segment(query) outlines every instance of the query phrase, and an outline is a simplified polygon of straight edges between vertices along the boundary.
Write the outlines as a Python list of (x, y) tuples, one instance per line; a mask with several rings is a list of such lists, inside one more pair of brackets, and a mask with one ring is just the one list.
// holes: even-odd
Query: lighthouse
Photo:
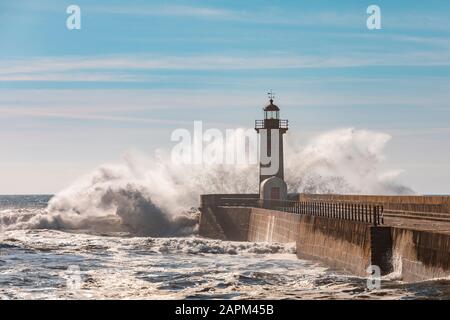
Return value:
[(284, 178), (283, 147), (283, 137), (288, 129), (288, 120), (280, 120), (280, 110), (278, 106), (274, 104), (274, 96), (271, 91), (269, 94), (269, 104), (263, 110), (264, 116), (264, 120), (255, 120), (255, 129), (259, 135), (259, 153), (260, 157), (259, 176), (259, 188), (260, 198), (264, 200), (282, 200), (287, 198), (287, 187)]

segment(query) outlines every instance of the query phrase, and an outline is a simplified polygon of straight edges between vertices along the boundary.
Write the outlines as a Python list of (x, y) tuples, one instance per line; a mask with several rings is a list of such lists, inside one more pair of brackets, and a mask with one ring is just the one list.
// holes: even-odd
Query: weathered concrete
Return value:
[(233, 211), (228, 207), (214, 207), (216, 208), (206, 207), (207, 208), (202, 208), (199, 225), (200, 235), (210, 238), (235, 241), (247, 241), (248, 237), (250, 214), (252, 209), (248, 207), (233, 207)]
[(296, 242), (297, 250), (297, 257), (302, 258), (323, 261), (329, 266), (344, 269), (351, 273), (359, 275), (367, 275), (366, 268), (372, 264), (380, 265), (384, 275), (392, 270), (390, 261), (385, 254), (386, 242), (384, 238), (380, 240), (380, 236), (390, 230), (383, 227), (373, 227), (365, 223), (353, 221), (332, 219), (307, 215), (302, 215), (258, 208), (252, 208), (250, 216), (248, 241), (282, 242)]
[(302, 216), (297, 238), (297, 257), (322, 261), (331, 267), (340, 268), (354, 274), (362, 276), (367, 275), (366, 269), (371, 263), (370, 226), (364, 223), (351, 221), (314, 217), (315, 216)]
[(199, 224), (199, 233), (203, 236), (216, 239), (238, 241), (246, 241), (248, 232), (249, 222), (251, 209), (249, 207), (235, 208), (232, 210), (228, 210), (219, 206), (218, 204), (223, 203), (223, 199), (248, 199), (249, 203), (254, 202), (255, 204), (259, 197), (259, 194), (209, 194), (200, 196), (200, 208), (201, 212)]
[(249, 230), (248, 237), (248, 241), (262, 242), (278, 242), (282, 243), (295, 242), (297, 238), (298, 231), (298, 227), (300, 220), (300, 215), (296, 215), (283, 212), (258, 208), (252, 208), (250, 216)]
[(203, 208), (200, 222), (200, 235), (224, 240), (282, 242), (297, 242), (297, 255), (302, 258), (317, 260), (321, 261), (332, 267), (340, 268), (354, 274), (363, 276), (367, 275), (366, 268), (370, 265), (379, 265), (383, 274), (391, 272), (394, 268), (402, 276), (404, 281), (411, 281), (450, 276), (450, 235), (434, 232), (416, 230), (387, 226), (375, 227), (364, 222), (335, 219), (256, 208), (242, 207), (226, 207), (215, 206)]
[(391, 228), (391, 233), (393, 241), (393, 261), (395, 269), (401, 274), (404, 281), (413, 281), (437, 278), (450, 277), (450, 235), (440, 233), (399, 228)]

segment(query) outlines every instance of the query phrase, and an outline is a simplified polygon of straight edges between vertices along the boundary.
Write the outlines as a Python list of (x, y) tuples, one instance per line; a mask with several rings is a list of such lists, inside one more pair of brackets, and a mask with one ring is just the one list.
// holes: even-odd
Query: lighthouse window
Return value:
[(264, 118), (269, 119), (278, 119), (278, 111), (266, 111), (266, 115), (265, 115), (266, 117)]

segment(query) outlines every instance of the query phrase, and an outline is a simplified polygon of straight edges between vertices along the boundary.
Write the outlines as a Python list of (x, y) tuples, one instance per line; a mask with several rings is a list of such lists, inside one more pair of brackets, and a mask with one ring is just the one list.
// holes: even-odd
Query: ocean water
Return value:
[(367, 279), (349, 275), (337, 270), (330, 269), (321, 264), (296, 258), (294, 244), (231, 242), (199, 238), (195, 233), (188, 236), (176, 237), (150, 237), (136, 236), (128, 230), (96, 228), (104, 222), (111, 224), (111, 220), (100, 219), (93, 228), (80, 228), (72, 229), (56, 224), (24, 224), (37, 216), (47, 215), (47, 203), (51, 196), (25, 196), (0, 196), (0, 299), (450, 299), (450, 281), (445, 279), (406, 284), (392, 276), (384, 277), (378, 290), (368, 290)]

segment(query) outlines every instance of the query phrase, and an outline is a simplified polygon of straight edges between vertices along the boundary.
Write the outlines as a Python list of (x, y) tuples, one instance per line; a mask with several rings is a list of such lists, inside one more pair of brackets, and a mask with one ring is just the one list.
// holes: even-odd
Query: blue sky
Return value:
[[(170, 133), (179, 127), (192, 128), (193, 120), (203, 120), (206, 126), (225, 128), (241, 126), (250, 127), (265, 103), (267, 90), (274, 89), (284, 118), (288, 118), (304, 141), (321, 132), (344, 127), (382, 131), (393, 136), (386, 151), (386, 168), (406, 169), (401, 178), (403, 182), (422, 193), (449, 194), (450, 185), (450, 2), (446, 1), (229, 1), (35, 1), (1, 0), (0, 9), (0, 193), (53, 193), (101, 163), (117, 161), (125, 150), (134, 148), (151, 154), (155, 148), (171, 148)], [(66, 27), (66, 8), (73, 3), (81, 7), (82, 29), (69, 31)], [(366, 29), (366, 8), (372, 4), (380, 5), (382, 15), (382, 30)]]

